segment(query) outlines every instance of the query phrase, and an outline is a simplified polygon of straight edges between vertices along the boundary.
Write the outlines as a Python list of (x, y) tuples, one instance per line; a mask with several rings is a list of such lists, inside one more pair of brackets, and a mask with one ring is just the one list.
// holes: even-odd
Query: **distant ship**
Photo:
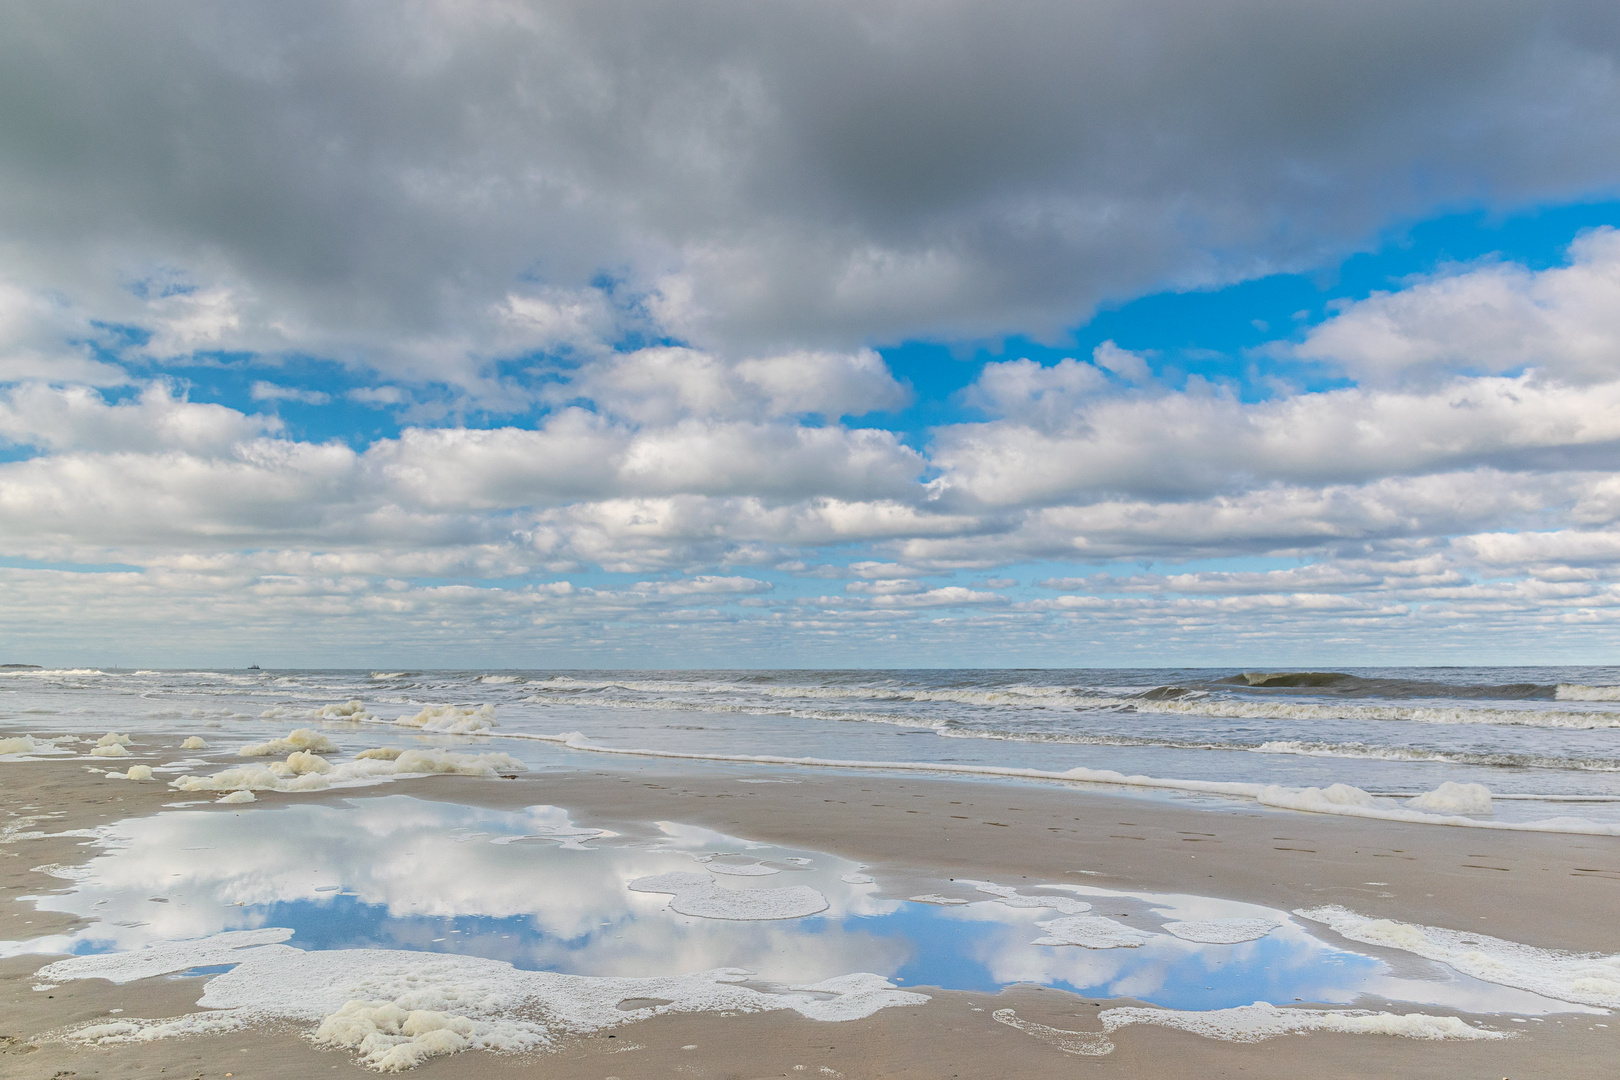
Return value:
[(261, 670), (260, 666), (256, 664), (253, 664), (248, 666), (247, 670), (255, 670), (253, 671)]

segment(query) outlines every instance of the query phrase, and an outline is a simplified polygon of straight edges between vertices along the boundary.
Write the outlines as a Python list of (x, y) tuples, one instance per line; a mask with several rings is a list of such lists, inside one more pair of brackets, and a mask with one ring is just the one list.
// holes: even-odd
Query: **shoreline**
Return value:
[[(872, 871), (889, 897), (934, 891), (952, 878), (1081, 883), (1119, 890), (1190, 893), (1258, 903), (1285, 910), (1337, 903), (1367, 916), (1476, 931), (1546, 949), (1620, 952), (1613, 900), (1620, 877), (1620, 840), (1595, 836), (1470, 831), (1256, 808), (1202, 809), (1165, 799), (1027, 784), (832, 770), (612, 761), (613, 769), (543, 769), (512, 780), (441, 776), (306, 793), (264, 793), (254, 806), (197, 806), (210, 812), (252, 813), (290, 803), (331, 803), (394, 794), (501, 810), (543, 804), (565, 807), (578, 826), (605, 827), (669, 820), (852, 859)], [(852, 1075), (921, 1076), (976, 1075), (1005, 1060), (1027, 1075), (1067, 1075), (1086, 1064), (1209, 1071), (1209, 1075), (1299, 1075), (1329, 1046), (1338, 1072), (1372, 1071), (1392, 1075), (1592, 1075), (1598, 1055), (1612, 1055), (1620, 1029), (1596, 1030), (1589, 1017), (1564, 1015), (1512, 1040), (1489, 1043), (1429, 1043), (1376, 1035), (1285, 1036), (1254, 1044), (1226, 1043), (1159, 1028), (1133, 1027), (1114, 1033), (1114, 1055), (1080, 1058), (990, 1018), (995, 1009), (1015, 1008), (1021, 1021), (1067, 1031), (1098, 1031), (1096, 1013), (1115, 1004), (1049, 988), (1013, 987), (997, 995), (928, 989), (932, 1002), (833, 1025), (780, 1015), (655, 1017), (618, 1032), (645, 1051), (614, 1053), (604, 1036), (539, 1057), (554, 1076), (666, 1075), (672, 1059), (708, 1075), (763, 1075), (787, 1048), (826, 1043), (826, 1067)], [(349, 1057), (267, 1029), (133, 1046), (70, 1047), (56, 1042), (19, 1054), (35, 1034), (125, 1006), (131, 1015), (154, 1016), (153, 1004), (188, 1012), (200, 987), (192, 980), (155, 978), (121, 988), (92, 980), (34, 994), (26, 976), (51, 958), (26, 956), (0, 962), (10, 1044), (0, 1050), (0, 1074), (87, 1059), (209, 1069), (245, 1049), (261, 1048), (287, 1066), (250, 1075), (308, 1075), (296, 1069), (357, 1068)], [(84, 761), (6, 762), (3, 807), (8, 814), (62, 812), (34, 830), (70, 831), (155, 812), (186, 797), (157, 782), (112, 781), (87, 771)], [(8, 901), (0, 919), (33, 937), (68, 928), (73, 921), (14, 899), (64, 885), (27, 868), (84, 861), (94, 852), (80, 836), (16, 840), (0, 848), (0, 873)], [(449, 1075), (495, 1075), (523, 1060), (471, 1051), (422, 1065)], [(665, 1054), (655, 1048), (666, 1034), (684, 1039)]]

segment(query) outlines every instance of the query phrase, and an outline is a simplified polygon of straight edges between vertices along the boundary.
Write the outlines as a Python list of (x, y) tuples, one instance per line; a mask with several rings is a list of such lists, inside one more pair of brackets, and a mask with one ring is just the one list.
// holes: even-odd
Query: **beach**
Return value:
[[(1463, 829), (1252, 808), (1211, 808), (1173, 797), (1101, 793), (1062, 784), (617, 759), (600, 768), (551, 768), (515, 778), (446, 776), (394, 779), (386, 794), (423, 802), (510, 812), (541, 804), (565, 809), (573, 828), (633, 836), (653, 822), (671, 822), (859, 863), (881, 895), (904, 904), (911, 896), (973, 897), (963, 882), (998, 882), (1027, 896), (1036, 882), (1132, 893), (1200, 895), (1295, 912), (1333, 905), (1373, 918), (1468, 931), (1548, 951), (1620, 952), (1614, 900), (1620, 880), (1620, 839)], [(841, 1075), (892, 1076), (1066, 1075), (1095, 1068), (1117, 1075), (1295, 1076), (1301, 1074), (1588, 1076), (1601, 1071), (1616, 1045), (1608, 1016), (1597, 1011), (1551, 1013), (1516, 1024), (1455, 1009), (1356, 1002), (1357, 1007), (1462, 1018), (1513, 1035), (1512, 1039), (1438, 1040), (1320, 1031), (1241, 1042), (1140, 1023), (1113, 1030), (1109, 1053), (1065, 1051), (1063, 1033), (1100, 1033), (1103, 1011), (1144, 1004), (1022, 983), (988, 993), (906, 984), (928, 1000), (831, 1023), (786, 1012), (664, 1014), (562, 1039), (546, 1050), (509, 1054), (470, 1051), (435, 1057), (419, 1066), (437, 1075), (498, 1075), (535, 1068), (566, 1077)], [(58, 956), (25, 954), (3, 960), (6, 1040), (0, 1066), (6, 1076), (101, 1075), (294, 1076), (360, 1070), (352, 1052), (311, 1044), (307, 1024), (270, 1022), (220, 1034), (101, 1044), (61, 1039), (64, 1031), (129, 1015), (151, 1020), (196, 1013), (200, 978), (163, 974), (118, 985), (90, 977), (37, 992), (37, 970)], [(1, 866), (10, 910), (0, 914), (12, 939), (71, 933), (85, 921), (29, 900), (62, 890), (63, 880), (31, 868), (82, 866), (97, 850), (83, 833), (129, 818), (161, 814), (176, 797), (163, 783), (108, 780), (79, 760), (7, 762), (4, 808), (13, 833), (76, 833), (9, 839)], [(340, 808), (375, 788), (264, 793), (256, 804), (186, 808), (186, 813), (247, 817), (299, 805)]]

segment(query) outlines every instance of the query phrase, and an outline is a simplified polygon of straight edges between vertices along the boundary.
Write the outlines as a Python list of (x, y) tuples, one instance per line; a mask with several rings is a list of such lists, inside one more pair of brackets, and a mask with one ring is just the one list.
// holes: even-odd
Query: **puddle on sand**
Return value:
[[(103, 851), (83, 867), (58, 872), (75, 884), (66, 892), (35, 898), (38, 906), (96, 920), (73, 934), (0, 946), (0, 952), (107, 953), (245, 929), (283, 926), (293, 932), (287, 944), (306, 950), (369, 948), (480, 956), (534, 971), (644, 978), (727, 968), (747, 969), (763, 985), (807, 984), (857, 971), (878, 973), (904, 985), (993, 992), (1017, 982), (1053, 986), (1098, 999), (1130, 997), (1175, 1010), (1214, 1010), (1262, 1001), (1349, 1004), (1360, 998), (1525, 1015), (1572, 1011), (1565, 1003), (1472, 979), (1427, 960), (1395, 961), (1327, 943), (1285, 912), (1203, 897), (1121, 892), (1076, 886), (1020, 886), (1019, 892), (972, 881), (941, 884), (960, 903), (947, 906), (886, 897), (846, 859), (743, 840), (691, 826), (659, 822), (647, 836), (630, 837), (577, 828), (556, 806), (499, 811), (397, 796), (235, 813), (178, 810), (121, 822), (104, 830)], [(721, 910), (757, 911), (753, 919), (709, 918), (672, 911), (670, 891), (637, 891), (630, 884), (667, 875), (723, 892)], [(1255, 940), (1213, 945), (1174, 935), (1216, 933), (1241, 925), (1213, 919), (1278, 925)], [(773, 899), (804, 897), (810, 889), (825, 899), (825, 910), (799, 918), (769, 918)], [(1135, 948), (1034, 944), (1067, 933), (1085, 940), (1141, 941)]]

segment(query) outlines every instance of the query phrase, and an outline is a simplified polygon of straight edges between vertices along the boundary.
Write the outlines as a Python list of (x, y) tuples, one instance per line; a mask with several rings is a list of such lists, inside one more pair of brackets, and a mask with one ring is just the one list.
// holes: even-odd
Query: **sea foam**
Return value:
[[(236, 965), (208, 981), (198, 1004), (209, 1011), (160, 1020), (126, 1018), (83, 1025), (63, 1033), (67, 1039), (95, 1043), (114, 1043), (235, 1030), (248, 1025), (288, 1021), (309, 1026), (316, 1042), (349, 1050), (364, 1065), (381, 1072), (404, 1071), (434, 1057), (472, 1049), (512, 1052), (554, 1048), (562, 1036), (588, 1035), (660, 1014), (691, 1012), (761, 1012), (790, 1008), (815, 1021), (857, 1020), (885, 1008), (923, 1004), (927, 996), (899, 989), (878, 974), (856, 973), (772, 994), (741, 985), (751, 973), (737, 969), (720, 969), (672, 977), (636, 978), (595, 977), (516, 969), (504, 962), (473, 956), (374, 949), (307, 952), (278, 943), (293, 931), (273, 928), (228, 933), (196, 941), (155, 946), (132, 953), (77, 956), (41, 968), (36, 977), (57, 982), (102, 977), (118, 983), (210, 965)], [(665, 1004), (620, 1009), (620, 1004), (647, 1000)]]
[(763, 889), (731, 889), (722, 886), (707, 874), (674, 872), (638, 878), (630, 882), (628, 888), (635, 892), (672, 894), (669, 908), (679, 913), (706, 918), (747, 921), (803, 918), (828, 909), (829, 903), (824, 895), (809, 886)]
[(1524, 990), (1568, 1002), (1611, 1009), (1620, 1008), (1620, 956), (1542, 949), (1482, 934), (1367, 917), (1336, 905), (1297, 910), (1297, 916), (1324, 924), (1337, 933), (1353, 941), (1405, 951), (1445, 964), (1460, 972), (1483, 981)]

